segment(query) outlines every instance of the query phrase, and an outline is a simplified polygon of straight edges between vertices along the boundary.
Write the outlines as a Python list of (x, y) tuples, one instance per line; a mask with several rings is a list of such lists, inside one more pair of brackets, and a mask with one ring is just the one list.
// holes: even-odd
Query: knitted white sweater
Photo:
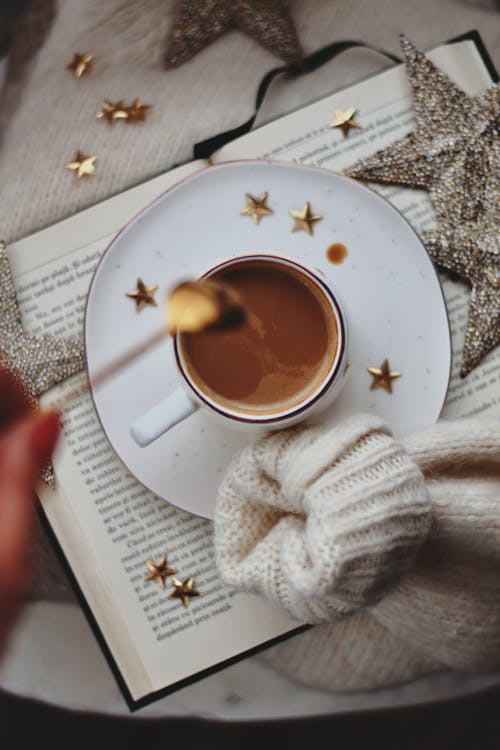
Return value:
[(232, 464), (222, 484), (217, 501), (215, 535), (218, 566), (224, 581), (241, 589), (260, 593), (277, 603), (291, 616), (310, 623), (327, 623), (300, 636), (274, 648), (268, 654), (275, 665), (310, 683), (335, 689), (360, 689), (399, 681), (443, 667), (472, 670), (500, 665), (500, 422), (491, 420), (466, 420), (439, 424), (406, 436), (399, 444), (375, 416), (356, 416), (327, 431), (316, 428), (290, 430), (268, 436), (244, 451)]

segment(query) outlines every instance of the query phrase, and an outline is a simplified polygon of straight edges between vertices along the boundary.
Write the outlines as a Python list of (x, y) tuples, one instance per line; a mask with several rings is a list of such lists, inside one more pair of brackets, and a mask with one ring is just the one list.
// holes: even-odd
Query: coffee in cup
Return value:
[(246, 310), (246, 322), (232, 330), (206, 330), (193, 334), (175, 334), (174, 349), (182, 386), (135, 420), (131, 427), (131, 435), (137, 444), (144, 447), (201, 407), (224, 425), (250, 431), (287, 427), (326, 407), (341, 390), (347, 370), (347, 329), (345, 316), (338, 300), (328, 285), (310, 270), (292, 260), (275, 255), (258, 254), (232, 258), (207, 271), (201, 278), (212, 279), (234, 289)]

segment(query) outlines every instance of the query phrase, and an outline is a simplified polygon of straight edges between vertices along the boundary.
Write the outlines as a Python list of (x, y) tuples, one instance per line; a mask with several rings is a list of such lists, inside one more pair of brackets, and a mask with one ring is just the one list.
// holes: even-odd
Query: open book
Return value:
[[(41, 487), (40, 496), (43, 510), (78, 588), (93, 625), (131, 707), (135, 707), (256, 648), (296, 630), (298, 626), (261, 598), (231, 591), (220, 582), (214, 564), (210, 522), (182, 512), (158, 500), (129, 475), (108, 444), (94, 410), (90, 396), (73, 403), (65, 416), (64, 434), (55, 460), (56, 488)], [(113, 237), (130, 218), (177, 181), (209, 164), (199, 159), (175, 169), (10, 246), (9, 253), (25, 327), (35, 333), (82, 334), (84, 304), (94, 267)], [(340, 171), (410, 131), (414, 126), (410, 93), (403, 64), (263, 126), (220, 149), (211, 159), (212, 163), (245, 158), (269, 158), (314, 164)], [(469, 294), (467, 285), (442, 277), (452, 330), (454, 366), (444, 416), (450, 418), (496, 410), (500, 414), (500, 349), (490, 353), (465, 381), (458, 377)], [(473, 40), (439, 47), (428, 56), (469, 94), (474, 95), (492, 83), (491, 75)], [(174, 567), (187, 560), (202, 596), (193, 600), (187, 610), (154, 583), (145, 582), (147, 558), (158, 559), (167, 551)], [(430, 200), (424, 192), (375, 186), (404, 214), (417, 231), (431, 227), (434, 217)], [(364, 128), (344, 139), (338, 130), (328, 129), (336, 106), (344, 109), (359, 104)], [(43, 396), (45, 405), (75, 384), (75, 378)]]

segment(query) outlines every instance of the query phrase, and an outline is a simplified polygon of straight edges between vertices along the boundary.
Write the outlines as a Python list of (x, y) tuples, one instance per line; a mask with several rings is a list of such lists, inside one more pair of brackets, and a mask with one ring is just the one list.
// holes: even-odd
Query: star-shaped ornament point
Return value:
[(346, 171), (349, 176), (370, 181), (396, 184), (429, 190), (436, 214), (436, 229), (423, 232), (422, 238), (430, 255), (441, 269), (458, 275), (471, 284), (468, 318), (462, 358), (461, 375), (466, 376), (486, 354), (500, 343), (500, 293), (498, 283), (500, 275), (500, 251), (498, 233), (500, 222), (500, 202), (498, 198), (498, 175), (500, 171), (500, 148), (498, 134), (498, 124), (500, 117), (500, 93), (498, 83), (472, 98), (460, 89), (406, 38), (402, 37), (401, 44), (406, 60), (408, 78), (412, 90), (416, 129), (387, 147), (362, 160)]
[(145, 579), (146, 582), (150, 581), (154, 581), (159, 584), (165, 590), (165, 580), (170, 576), (175, 574), (176, 570), (168, 566), (167, 556), (163, 555), (156, 563), (148, 559), (146, 562), (147, 567), (149, 568), (149, 572)]
[[(35, 336), (24, 330), (18, 305), (15, 286), (11, 271), (5, 243), (0, 240), (0, 352), (5, 364), (14, 374), (27, 393), (35, 411), (38, 407), (37, 398), (55, 385), (85, 368), (85, 350), (82, 342), (75, 337), (63, 339), (48, 335)], [(43, 467), (42, 477), (48, 484), (53, 484), (54, 476), (52, 466), (48, 463)]]
[(154, 299), (154, 295), (158, 288), (158, 285), (148, 286), (144, 283), (142, 279), (138, 277), (136, 289), (126, 293), (126, 297), (134, 300), (136, 305), (136, 311), (139, 312), (146, 306), (150, 306), (157, 307), (157, 303)]
[(266, 204), (269, 193), (265, 192), (256, 198), (248, 193), (245, 194), (247, 202), (247, 206), (241, 210), (241, 216), (249, 216), (253, 219), (254, 223), (258, 225), (263, 216), (272, 215), (273, 212)]
[(320, 221), (323, 217), (312, 212), (309, 202), (306, 202), (304, 206), (301, 210), (290, 210), (290, 214), (295, 221), (292, 228), (292, 232), (300, 231), (302, 230), (311, 235), (313, 234), (313, 226), (315, 222)]
[(349, 133), (351, 129), (361, 129), (362, 126), (353, 118), (357, 112), (356, 108), (350, 108), (345, 111), (339, 108), (335, 108), (335, 119), (329, 125), (330, 128), (338, 128), (342, 131), (344, 138), (348, 137)]
[(71, 71), (75, 78), (79, 78), (89, 73), (92, 68), (93, 55), (89, 53), (75, 53), (71, 62), (66, 67), (67, 70)]
[(367, 368), (369, 373), (373, 376), (373, 380), (370, 386), (370, 391), (379, 388), (384, 388), (388, 393), (392, 393), (392, 380), (401, 377), (401, 373), (396, 371), (391, 371), (387, 357), (383, 362), (380, 368), (372, 367)]
[(184, 581), (182, 581), (172, 576), (172, 584), (174, 587), (174, 591), (170, 594), (169, 599), (180, 599), (186, 609), (189, 605), (191, 597), (201, 596), (201, 593), (194, 588), (194, 578), (190, 577)]
[(65, 168), (75, 172), (78, 179), (86, 176), (90, 176), (94, 174), (95, 170), (94, 164), (97, 157), (96, 155), (85, 155), (79, 150), (78, 150), (73, 160), (66, 163)]
[(165, 57), (165, 64), (167, 68), (180, 66), (225, 33), (234, 29), (247, 34), (275, 54), (288, 61), (296, 60), (302, 56), (302, 50), (290, 14), (288, 0), (260, 0), (253, 2), (246, 0), (178, 0), (177, 15), (170, 34)]

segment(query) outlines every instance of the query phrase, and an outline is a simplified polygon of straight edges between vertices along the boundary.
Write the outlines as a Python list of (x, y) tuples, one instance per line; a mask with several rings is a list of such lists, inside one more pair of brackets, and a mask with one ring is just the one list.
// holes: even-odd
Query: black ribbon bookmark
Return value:
[(341, 40), (330, 44), (294, 62), (270, 70), (263, 78), (258, 87), (254, 114), (245, 122), (241, 125), (213, 136), (194, 145), (194, 159), (208, 159), (217, 150), (234, 139), (247, 133), (251, 130), (266, 94), (273, 80), (280, 75), (286, 75), (292, 78), (314, 71), (334, 58), (339, 54), (349, 49), (359, 47), (368, 49), (382, 55), (396, 63), (401, 63), (403, 59), (388, 51), (358, 40)]

